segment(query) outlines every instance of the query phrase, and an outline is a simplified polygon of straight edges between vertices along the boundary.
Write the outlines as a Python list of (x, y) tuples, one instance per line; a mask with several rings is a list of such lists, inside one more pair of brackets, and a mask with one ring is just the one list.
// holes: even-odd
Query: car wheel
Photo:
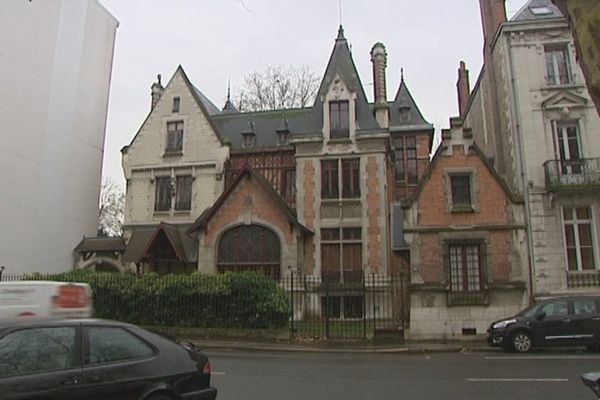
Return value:
[(511, 342), (512, 349), (517, 352), (522, 353), (528, 352), (532, 347), (532, 340), (531, 335), (526, 332), (520, 331), (522, 332), (517, 332), (512, 335)]

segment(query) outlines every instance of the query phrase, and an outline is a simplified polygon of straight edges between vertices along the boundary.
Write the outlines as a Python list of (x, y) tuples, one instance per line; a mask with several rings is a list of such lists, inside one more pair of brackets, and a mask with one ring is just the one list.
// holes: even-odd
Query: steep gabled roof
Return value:
[[(390, 127), (397, 126), (421, 126), (426, 129), (433, 129), (433, 125), (424, 119), (405, 82), (403, 76), (401, 78), (401, 82), (393, 102), (389, 103)], [(407, 116), (405, 119), (401, 117), (401, 110), (407, 110)]]
[(123, 261), (134, 262), (140, 262), (146, 255), (151, 248), (154, 242), (159, 236), (162, 231), (175, 252), (178, 259), (184, 262), (193, 262), (197, 261), (197, 249), (198, 241), (188, 236), (186, 232), (190, 225), (176, 225), (162, 222), (158, 225), (138, 228), (134, 228), (123, 257)]
[(340, 25), (337, 38), (322, 80), (313, 105), (313, 130), (320, 130), (323, 122), (323, 103), (322, 99), (326, 94), (335, 78), (339, 76), (350, 91), (356, 92), (356, 110), (358, 126), (359, 130), (376, 130), (380, 128), (371, 110), (350, 51), (342, 26)]
[(85, 252), (113, 251), (123, 251), (125, 248), (125, 243), (122, 237), (84, 237), (74, 250), (74, 252), (80, 253)]
[(301, 224), (298, 220), (295, 213), (286, 203), (267, 180), (261, 175), (255, 172), (251, 167), (247, 165), (240, 172), (226, 190), (219, 197), (212, 207), (205, 210), (196, 220), (188, 230), (187, 233), (192, 233), (198, 230), (206, 228), (210, 220), (224, 204), (225, 202), (240, 183), (244, 177), (249, 176), (257, 182), (262, 189), (266, 191), (268, 195), (275, 203), (277, 207), (286, 217), (290, 223), (299, 228), (306, 233), (313, 233), (310, 229)]
[(541, 20), (556, 18), (564, 18), (558, 7), (554, 5), (551, 0), (530, 0), (509, 20), (512, 22)]

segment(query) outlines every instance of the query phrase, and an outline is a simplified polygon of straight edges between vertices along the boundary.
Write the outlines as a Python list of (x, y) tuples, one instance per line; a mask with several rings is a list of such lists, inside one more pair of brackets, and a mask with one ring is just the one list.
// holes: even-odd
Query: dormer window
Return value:
[(277, 131), (278, 139), (278, 143), (279, 145), (283, 145), (288, 144), (289, 131), (285, 130), (281, 131)]
[(255, 144), (256, 137), (254, 133), (252, 132), (246, 132), (242, 133), (242, 146), (245, 148), (250, 148), (254, 146)]
[(404, 123), (406, 123), (410, 122), (410, 108), (408, 107), (400, 107), (399, 109), (399, 113), (400, 121)]
[(180, 97), (175, 97), (173, 98), (172, 111), (174, 113), (178, 113), (180, 109)]
[(349, 138), (349, 103), (346, 99), (345, 101), (330, 101), (329, 104), (330, 130), (330, 138)]

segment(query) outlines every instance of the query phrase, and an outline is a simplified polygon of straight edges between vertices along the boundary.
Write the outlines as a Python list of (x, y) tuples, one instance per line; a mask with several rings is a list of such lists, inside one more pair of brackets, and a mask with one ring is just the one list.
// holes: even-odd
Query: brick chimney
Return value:
[(464, 116), (468, 102), (469, 102), (470, 95), (469, 72), (466, 68), (464, 61), (460, 61), (460, 66), (458, 70), (458, 79), (456, 84), (457, 88), (458, 103), (459, 111), (459, 116)]
[(479, 0), (480, 4), (480, 10), (482, 23), (484, 42), (484, 61), (486, 64), (489, 57), (490, 49), (491, 44), (500, 25), (506, 21), (506, 15), (505, 0)]
[(155, 107), (160, 99), (161, 96), (164, 91), (164, 88), (161, 83), (161, 76), (160, 73), (157, 77), (157, 82), (153, 83), (151, 87), (151, 111)]
[(389, 124), (389, 117), (387, 104), (386, 75), (385, 71), (387, 64), (387, 53), (383, 44), (378, 42), (371, 48), (371, 59), (373, 66), (374, 105), (376, 119), (381, 127), (387, 128)]

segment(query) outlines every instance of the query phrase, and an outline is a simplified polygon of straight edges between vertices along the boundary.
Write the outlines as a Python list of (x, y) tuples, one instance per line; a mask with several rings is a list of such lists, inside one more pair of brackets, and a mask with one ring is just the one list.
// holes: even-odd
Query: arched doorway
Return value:
[(221, 273), (232, 271), (238, 272), (247, 271), (253, 271), (262, 273), (274, 279), (279, 279), (280, 275), (281, 259), (281, 245), (278, 237), (272, 230), (260, 225), (240, 225), (230, 229), (223, 234), (218, 244), (217, 271)]

